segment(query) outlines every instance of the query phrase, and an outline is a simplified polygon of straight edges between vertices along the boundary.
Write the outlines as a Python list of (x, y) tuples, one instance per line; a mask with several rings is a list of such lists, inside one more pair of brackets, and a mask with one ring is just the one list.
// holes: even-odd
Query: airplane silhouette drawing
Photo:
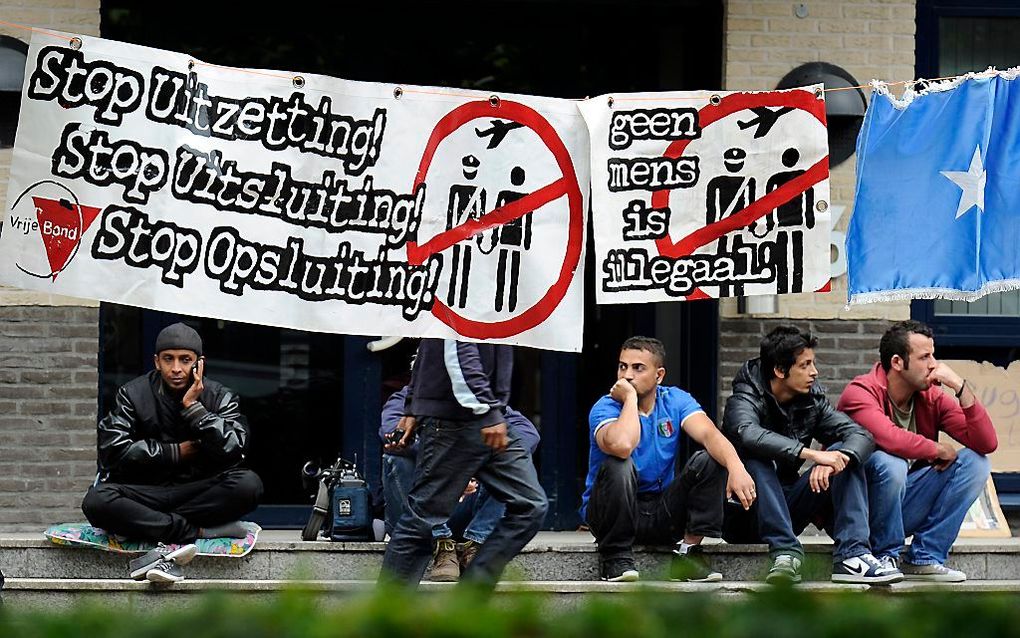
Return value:
[(794, 107), (784, 107), (774, 110), (767, 107), (752, 107), (750, 109), (757, 117), (747, 121), (738, 121), (738, 125), (741, 130), (746, 130), (752, 127), (757, 127), (754, 134), (754, 139), (764, 138), (782, 115), (794, 110)]
[(496, 119), (492, 120), (491, 128), (484, 130), (477, 128), (475, 130), (476, 134), (479, 138), (490, 137), (488, 144), (486, 148), (491, 149), (496, 148), (504, 139), (509, 132), (514, 129), (524, 127), (521, 123), (510, 121), (505, 122), (501, 120)]

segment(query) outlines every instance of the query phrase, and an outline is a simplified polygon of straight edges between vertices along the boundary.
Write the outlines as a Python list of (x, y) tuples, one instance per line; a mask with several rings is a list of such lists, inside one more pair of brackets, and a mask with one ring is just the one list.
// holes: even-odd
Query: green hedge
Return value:
[(992, 594), (883, 594), (879, 593), (817, 594), (794, 590), (775, 590), (736, 597), (666, 593), (596, 595), (578, 607), (557, 608), (554, 598), (498, 594), (490, 605), (467, 593), (414, 595), (400, 591), (384, 591), (363, 597), (331, 598), (300, 591), (288, 592), (261, 606), (228, 595), (210, 595), (194, 605), (183, 605), (177, 596), (159, 613), (130, 613), (96, 603), (64, 612), (0, 610), (0, 636), (7, 638), (320, 638), (332, 637), (371, 638), (592, 638), (607, 637), (676, 638), (688, 636), (710, 638), (816, 638), (827, 637), (866, 638), (937, 638), (1020, 637), (1020, 600), (1015, 596)]

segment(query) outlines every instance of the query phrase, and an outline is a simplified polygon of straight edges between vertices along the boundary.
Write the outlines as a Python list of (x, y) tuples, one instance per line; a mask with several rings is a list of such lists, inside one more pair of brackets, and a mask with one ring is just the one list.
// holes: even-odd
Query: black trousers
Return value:
[(639, 494), (636, 468), (632, 460), (609, 456), (600, 466), (588, 503), (587, 521), (598, 544), (598, 551), (605, 559), (629, 554), (634, 543), (647, 544), (667, 544), (679, 542), (686, 533), (716, 538), (721, 537), (723, 520), (727, 471), (703, 450), (695, 453), (676, 473), (670, 485), (661, 493)]
[(192, 542), (197, 538), (200, 528), (216, 526), (235, 521), (255, 508), (261, 498), (263, 487), (260, 478), (251, 470), (235, 468), (206, 479), (174, 485), (151, 485), (100, 483), (90, 488), (82, 503), (82, 510), (91, 524), (112, 533), (135, 539), (171, 543)]

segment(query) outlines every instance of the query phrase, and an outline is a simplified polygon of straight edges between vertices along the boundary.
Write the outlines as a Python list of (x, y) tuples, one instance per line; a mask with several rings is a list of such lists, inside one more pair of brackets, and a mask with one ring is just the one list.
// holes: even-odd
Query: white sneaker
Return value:
[(961, 571), (952, 569), (940, 564), (918, 565), (904, 562), (902, 565), (902, 572), (907, 580), (914, 581), (921, 581), (954, 583), (966, 581), (967, 577), (965, 573)]
[(868, 584), (872, 585), (881, 584), (890, 584), (902, 581), (904, 577), (903, 573), (895, 567), (881, 562), (869, 553), (853, 557), (834, 563), (831, 581), (840, 583)]

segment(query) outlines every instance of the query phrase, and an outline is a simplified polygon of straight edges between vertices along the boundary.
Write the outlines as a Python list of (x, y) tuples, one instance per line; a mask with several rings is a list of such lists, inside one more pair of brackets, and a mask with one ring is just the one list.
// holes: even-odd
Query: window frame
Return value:
[[(1020, 17), (1020, 6), (1013, 0), (981, 0), (976, 4), (971, 0), (918, 0), (916, 7), (915, 72), (917, 78), (933, 78), (939, 75), (939, 19), (946, 17)], [(911, 317), (930, 325), (936, 333), (939, 344), (951, 346), (1012, 347), (1020, 343), (1020, 317), (968, 315), (936, 315), (934, 300), (914, 300), (911, 304)]]

